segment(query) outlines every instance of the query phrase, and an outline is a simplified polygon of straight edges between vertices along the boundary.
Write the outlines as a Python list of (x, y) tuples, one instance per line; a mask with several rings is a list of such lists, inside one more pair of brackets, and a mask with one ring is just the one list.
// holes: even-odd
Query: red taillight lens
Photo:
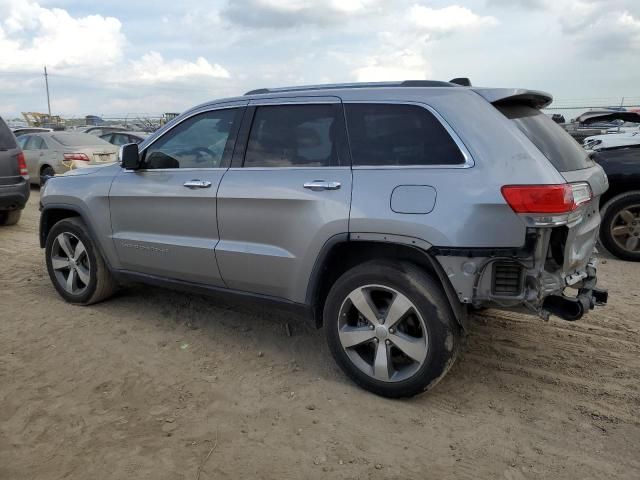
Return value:
[(503, 196), (512, 209), (517, 213), (544, 214), (559, 214), (568, 213), (574, 210), (580, 205), (591, 200), (591, 191), (588, 184), (584, 183), (576, 184), (542, 185), (513, 185), (503, 186), (501, 190)]
[(19, 174), (24, 177), (28, 175), (28, 171), (25, 159), (24, 153), (21, 151), (17, 154), (17, 162), (18, 164)]
[(82, 153), (65, 153), (64, 155), (63, 153), (64, 160), (69, 161), (75, 160), (80, 161), (90, 161), (89, 157), (86, 154)]

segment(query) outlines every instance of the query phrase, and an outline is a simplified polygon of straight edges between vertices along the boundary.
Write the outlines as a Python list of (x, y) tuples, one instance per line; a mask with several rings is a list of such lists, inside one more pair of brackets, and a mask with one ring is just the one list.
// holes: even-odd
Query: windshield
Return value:
[(589, 157), (587, 152), (561, 127), (550, 118), (539, 110), (525, 105), (517, 104), (499, 104), (495, 107), (508, 118), (512, 120), (518, 127), (549, 160), (559, 172), (563, 172), (587, 168), (593, 165), (593, 161)]
[(81, 133), (66, 133), (64, 134), (56, 134), (52, 135), (52, 138), (59, 143), (64, 146), (93, 146), (97, 145), (108, 144), (109, 143), (95, 136), (87, 134)]

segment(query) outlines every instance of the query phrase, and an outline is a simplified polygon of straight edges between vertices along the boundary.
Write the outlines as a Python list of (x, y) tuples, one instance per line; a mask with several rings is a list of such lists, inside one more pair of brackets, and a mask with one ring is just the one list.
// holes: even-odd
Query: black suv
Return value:
[(17, 145), (15, 137), (2, 118), (0, 116), (0, 225), (12, 225), (17, 223), (20, 217), (21, 212), (28, 200), (30, 192), (27, 169), (23, 152)]

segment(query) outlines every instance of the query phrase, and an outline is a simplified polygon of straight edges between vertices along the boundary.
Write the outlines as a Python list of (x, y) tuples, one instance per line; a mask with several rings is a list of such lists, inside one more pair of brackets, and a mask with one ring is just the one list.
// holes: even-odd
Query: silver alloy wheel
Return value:
[(403, 294), (392, 288), (380, 285), (366, 285), (353, 290), (344, 301), (339, 311), (338, 329), (339, 339), (344, 350), (354, 365), (366, 374), (378, 380), (386, 382), (397, 382), (412, 377), (425, 362), (428, 350), (428, 335), (424, 320), (413, 303)]
[(67, 292), (74, 295), (81, 295), (86, 289), (90, 281), (90, 263), (85, 246), (73, 233), (65, 232), (60, 234), (55, 238), (50, 252), (51, 258), (51, 264), (55, 274), (56, 279), (60, 286)]
[(610, 232), (613, 239), (618, 247), (630, 253), (636, 253), (640, 252), (640, 205), (631, 205), (619, 211), (614, 217), (611, 223)]

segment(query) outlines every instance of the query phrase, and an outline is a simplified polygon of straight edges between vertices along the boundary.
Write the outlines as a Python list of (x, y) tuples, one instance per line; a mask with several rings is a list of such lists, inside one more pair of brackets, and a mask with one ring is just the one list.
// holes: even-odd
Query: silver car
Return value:
[(42, 194), (40, 238), (52, 284), (66, 301), (84, 306), (107, 298), (120, 285), (131, 281), (265, 302), (299, 314), (323, 329), (335, 361), (357, 384), (387, 397), (411, 396), (431, 388), (446, 374), (456, 358), (471, 309), (489, 306), (575, 320), (607, 299), (607, 291), (596, 289), (596, 263), (593, 256), (600, 220), (599, 197), (608, 187), (605, 173), (567, 133), (539, 110), (551, 102), (549, 94), (521, 89), (477, 88), (448, 82), (414, 81), (389, 83), (335, 85), (257, 90), (240, 97), (206, 103), (187, 111), (139, 144), (121, 146), (119, 165), (75, 170), (48, 182)]
[(17, 140), (24, 153), (30, 179), (32, 184), (42, 184), (49, 178), (55, 175), (64, 173), (70, 170), (85, 167), (90, 165), (116, 162), (118, 149), (109, 143), (95, 136), (83, 133), (69, 132), (50, 132), (20, 135)]

